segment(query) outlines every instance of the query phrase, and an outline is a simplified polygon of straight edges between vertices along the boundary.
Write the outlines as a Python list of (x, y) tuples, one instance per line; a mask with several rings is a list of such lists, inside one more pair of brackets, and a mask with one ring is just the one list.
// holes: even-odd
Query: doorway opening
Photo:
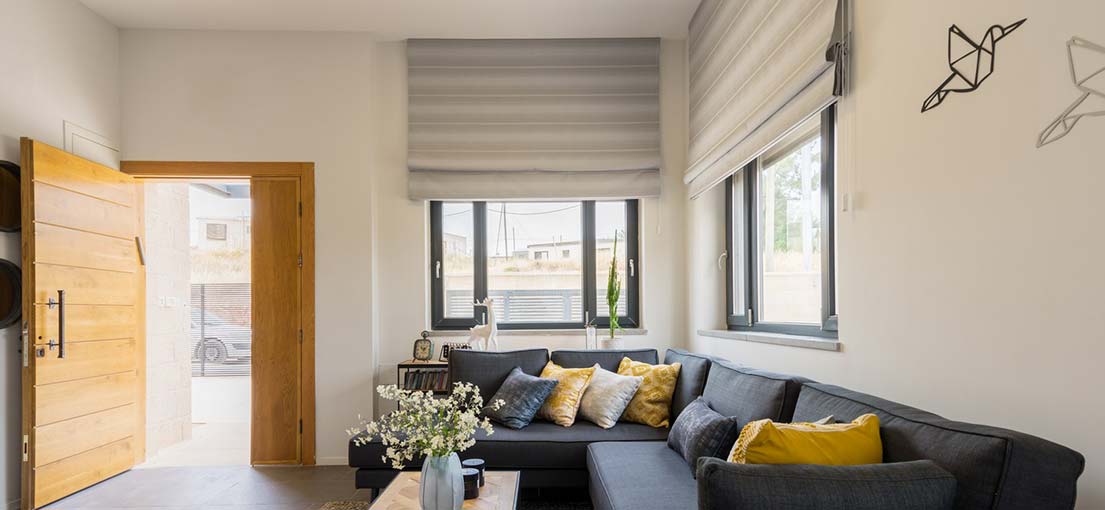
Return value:
[(210, 465), (246, 465), (250, 464), (252, 327), (251, 310), (251, 202), (249, 181), (201, 181), (152, 182), (145, 184), (147, 259), (147, 427), (148, 431), (146, 467)]

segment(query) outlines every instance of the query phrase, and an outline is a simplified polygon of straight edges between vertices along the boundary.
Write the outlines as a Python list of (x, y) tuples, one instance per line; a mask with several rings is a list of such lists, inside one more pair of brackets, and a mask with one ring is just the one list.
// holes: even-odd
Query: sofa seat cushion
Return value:
[[(523, 429), (517, 430), (495, 426), (493, 435), (489, 436), (477, 430), (477, 444), (459, 455), (463, 458), (480, 458), (485, 460), (487, 469), (511, 469), (516, 470), (539, 469), (584, 469), (586, 465), (586, 450), (588, 445), (595, 442), (622, 442), (659, 441), (666, 447), (667, 429), (656, 429), (645, 425), (630, 423), (619, 423), (611, 429), (603, 429), (593, 423), (580, 421), (570, 427), (563, 427), (546, 421), (536, 421)], [(386, 469), (390, 466), (381, 460), (385, 448), (377, 439), (359, 448), (351, 442), (349, 452), (350, 465), (354, 467)]]
[(616, 373), (622, 359), (627, 357), (633, 360), (654, 365), (658, 363), (658, 352), (654, 349), (602, 350), (584, 350), (563, 349), (552, 351), (550, 360), (563, 368), (586, 368), (598, 363), (601, 368)]
[[(702, 397), (711, 408), (724, 416), (736, 417), (742, 427), (749, 422), (762, 419), (770, 419), (776, 422), (791, 422), (802, 384), (810, 381), (802, 377), (759, 370), (720, 361), (711, 363)], [(826, 417), (820, 416), (809, 421), (813, 421)]]
[(544, 349), (535, 349), (495, 352), (458, 349), (450, 353), (448, 372), (449, 373), (450, 389), (455, 382), (468, 382), (477, 386), (485, 403), (490, 403), (491, 399), (514, 369), (519, 367), (523, 373), (538, 377), (549, 359), (548, 351)]
[(665, 442), (637, 442), (607, 443), (593, 443), (588, 447), (587, 464), (590, 480), (589, 484), (592, 502), (596, 510), (653, 510), (690, 509), (697, 508), (697, 486), (690, 467), (679, 454), (669, 448)]
[(676, 419), (687, 406), (702, 395), (711, 365), (716, 361), (723, 361), (721, 359), (677, 349), (667, 349), (664, 358), (664, 364), (680, 363), (681, 367), (672, 401), (671, 409), (672, 419)]

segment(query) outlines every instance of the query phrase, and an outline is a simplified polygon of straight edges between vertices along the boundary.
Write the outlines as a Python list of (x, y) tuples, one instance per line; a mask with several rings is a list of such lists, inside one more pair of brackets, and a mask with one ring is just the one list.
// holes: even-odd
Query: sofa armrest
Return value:
[(752, 465), (729, 463), (716, 458), (701, 458), (697, 468), (698, 510), (730, 510), (780, 508), (810, 510), (880, 510), (890, 508), (898, 510), (952, 510), (955, 501), (956, 485), (955, 477), (929, 460), (921, 461), (855, 466), (778, 465)]

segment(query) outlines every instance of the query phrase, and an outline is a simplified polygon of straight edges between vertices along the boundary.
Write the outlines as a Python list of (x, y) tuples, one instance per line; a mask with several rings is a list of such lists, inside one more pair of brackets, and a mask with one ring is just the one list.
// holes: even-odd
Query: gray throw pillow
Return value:
[(609, 429), (615, 425), (636, 393), (643, 380), (642, 376), (623, 376), (599, 367), (594, 373), (580, 404), (579, 413), (583, 418), (594, 423), (604, 429)]
[(699, 457), (724, 457), (736, 440), (740, 430), (737, 418), (723, 416), (711, 409), (707, 403), (700, 397), (687, 406), (679, 415), (672, 427), (667, 440), (668, 446), (683, 457), (694, 473)]
[[(483, 414), (489, 418), (509, 428), (516, 429), (521, 429), (529, 425), (540, 408), (559, 382), (553, 379), (546, 379), (526, 374), (519, 368), (515, 367), (491, 399), (483, 409)], [(503, 400), (504, 404), (497, 411), (491, 404), (498, 400)]]

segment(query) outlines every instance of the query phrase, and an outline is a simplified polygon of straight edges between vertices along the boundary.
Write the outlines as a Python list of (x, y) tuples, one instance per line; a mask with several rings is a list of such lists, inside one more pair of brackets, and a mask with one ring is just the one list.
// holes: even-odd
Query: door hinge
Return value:
[(304, 433), (303, 432), (303, 421), (301, 418), (298, 423), (299, 431), (300, 434)]
[(303, 204), (302, 202), (298, 202), (298, 216), (302, 217), (303, 213)]
[(302, 344), (304, 335), (303, 336), (303, 331), (301, 328), (298, 332), (298, 340), (300, 344)]
[(22, 435), (22, 461), (27, 462), (29, 458), (29, 435)]
[(748, 308), (746, 314), (747, 326), (751, 328), (754, 324), (754, 311), (752, 308)]
[(303, 267), (303, 257), (300, 253), (300, 255), (298, 255), (297, 262), (298, 267), (301, 268)]

